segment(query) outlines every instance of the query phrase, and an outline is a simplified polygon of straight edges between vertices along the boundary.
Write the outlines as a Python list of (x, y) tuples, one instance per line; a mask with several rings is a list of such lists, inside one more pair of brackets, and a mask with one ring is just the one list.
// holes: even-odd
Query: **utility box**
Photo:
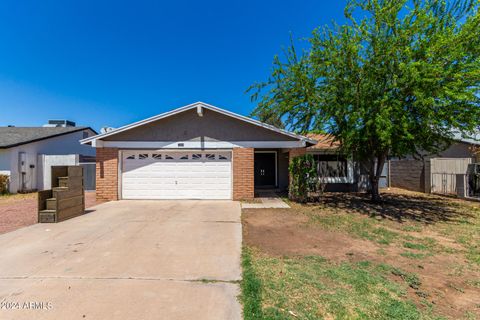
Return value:
[(85, 201), (83, 181), (83, 166), (51, 166), (51, 179), (52, 189), (40, 191), (38, 193), (38, 223), (54, 223), (59, 222), (81, 215), (85, 213)]

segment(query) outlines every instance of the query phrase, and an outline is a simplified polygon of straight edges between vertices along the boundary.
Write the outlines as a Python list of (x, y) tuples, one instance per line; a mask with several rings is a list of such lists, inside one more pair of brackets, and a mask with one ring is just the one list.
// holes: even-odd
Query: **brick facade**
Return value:
[(233, 165), (233, 200), (246, 200), (254, 198), (254, 148), (234, 148), (232, 153), (233, 157), (232, 167)]
[[(118, 169), (119, 161), (117, 148), (97, 148), (96, 161), (96, 196), (97, 200), (106, 201), (111, 201), (118, 200)], [(233, 148), (232, 155), (233, 185), (233, 200), (248, 200), (254, 198), (254, 148)], [(291, 149), (290, 154), (290, 159), (294, 156), (306, 153), (305, 147), (298, 149)]]
[(96, 148), (96, 199), (102, 201), (111, 201), (118, 200), (118, 148)]

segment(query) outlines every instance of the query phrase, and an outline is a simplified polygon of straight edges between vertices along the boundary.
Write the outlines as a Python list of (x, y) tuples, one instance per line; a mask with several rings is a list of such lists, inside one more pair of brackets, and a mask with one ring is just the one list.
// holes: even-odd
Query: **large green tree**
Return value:
[(341, 145), (342, 151), (353, 156), (363, 164), (368, 173), (371, 186), (372, 200), (379, 200), (378, 181), (385, 162), (388, 156), (400, 157), (419, 154), (419, 152), (435, 153), (445, 148), (451, 142), (455, 131), (470, 137), (480, 124), (480, 18), (477, 1), (359, 0), (349, 1), (345, 9), (347, 24), (328, 26), (316, 29), (309, 41), (309, 47), (299, 52), (292, 43), (281, 58), (275, 56), (273, 72), (268, 81), (252, 85), (252, 98), (259, 103), (253, 114), (257, 116), (274, 115), (285, 122), (287, 128), (303, 133), (313, 130), (322, 130), (331, 134)]

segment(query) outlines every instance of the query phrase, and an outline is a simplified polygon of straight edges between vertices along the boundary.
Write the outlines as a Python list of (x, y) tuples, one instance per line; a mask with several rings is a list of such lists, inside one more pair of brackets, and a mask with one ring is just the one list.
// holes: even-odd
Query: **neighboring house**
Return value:
[(204, 103), (198, 102), (98, 135), (84, 139), (81, 144), (89, 144), (96, 148), (97, 173), (96, 180), (96, 189), (97, 199), (106, 200), (133, 199), (253, 199), (255, 189), (268, 188), (286, 189), (288, 185), (288, 166), (290, 158), (306, 153), (306, 148), (316, 144), (316, 140), (286, 131), (234, 113)]
[(457, 136), (452, 144), (445, 150), (433, 155), (426, 155), (421, 159), (415, 159), (411, 157), (403, 159), (398, 159), (394, 158), (389, 160), (386, 165), (389, 175), (389, 186), (427, 193), (433, 192), (448, 193), (455, 193), (455, 174), (466, 174), (468, 164), (476, 162), (476, 158), (480, 142), (472, 139), (467, 139)]
[[(95, 135), (95, 131), (88, 127), (75, 127), (74, 123), (67, 121), (62, 121), (63, 125), (53, 120), (47, 127), (0, 127), (0, 174), (9, 175), (9, 191), (13, 193), (47, 189), (50, 188), (50, 166), (55, 165), (77, 165), (82, 162), (95, 161), (95, 149), (80, 144), (79, 140)], [(87, 181), (87, 185), (91, 185), (93, 180), (92, 181)], [(85, 165), (86, 171), (91, 167)]]

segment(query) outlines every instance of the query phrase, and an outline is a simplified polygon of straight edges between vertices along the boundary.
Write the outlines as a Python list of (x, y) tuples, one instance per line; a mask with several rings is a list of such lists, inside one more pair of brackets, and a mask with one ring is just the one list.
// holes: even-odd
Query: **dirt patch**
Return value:
[[(28, 194), (22, 194), (0, 197), (0, 234), (12, 231), (17, 229), (23, 227), (37, 223), (37, 198), (36, 193), (32, 193)], [(100, 203), (95, 200), (95, 192), (85, 192), (85, 199), (86, 209)]]
[[(410, 259), (400, 255), (406, 249), (397, 245), (384, 246), (371, 241), (360, 239), (341, 231), (330, 231), (309, 222), (309, 217), (294, 209), (244, 209), (242, 216), (243, 222), (244, 244), (255, 247), (267, 254), (275, 256), (318, 255), (336, 262), (348, 261), (353, 262), (366, 260), (378, 263), (384, 263), (407, 272), (417, 274), (421, 282), (420, 288), (410, 288), (407, 296), (421, 308), (426, 307), (421, 303), (424, 299), (433, 304), (438, 313), (453, 318), (462, 318), (467, 311), (480, 316), (480, 287), (471, 284), (480, 279), (480, 273), (476, 267), (472, 267), (461, 254), (435, 254), (419, 260)], [(444, 238), (432, 231), (428, 231), (426, 236), (431, 236), (456, 247), (449, 238)], [(392, 279), (399, 282), (404, 280), (392, 274)], [(401, 227), (395, 228), (397, 232)]]
[(328, 231), (318, 228), (312, 227), (307, 224), (309, 218), (301, 214), (296, 214), (289, 209), (243, 209), (244, 241), (247, 245), (258, 247), (267, 253), (278, 256), (287, 255), (320, 255), (332, 260), (339, 261), (350, 259), (362, 260), (372, 256), (372, 254), (378, 250), (377, 246), (368, 241), (353, 239), (347, 235), (341, 233)]
[(8, 196), (0, 198), (0, 234), (33, 224), (37, 223), (37, 202), (36, 193), (28, 194)]

